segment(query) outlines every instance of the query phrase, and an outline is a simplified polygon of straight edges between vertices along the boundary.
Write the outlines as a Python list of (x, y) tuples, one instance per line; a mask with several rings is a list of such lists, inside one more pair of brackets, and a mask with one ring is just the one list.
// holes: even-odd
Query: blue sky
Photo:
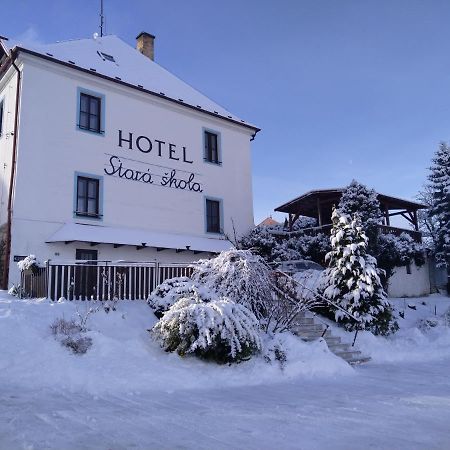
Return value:
[[(234, 113), (262, 128), (253, 144), (253, 173), (255, 218), (257, 222), (272, 212), (275, 207), (310, 189), (345, 186), (354, 178), (384, 193), (413, 199), (424, 182), (431, 157), (440, 141), (450, 139), (450, 2), (437, 0), (277, 0), (229, 0), (225, 1), (189, 0), (158, 1), (146, 0), (105, 0), (106, 32), (118, 35), (133, 46), (138, 32), (145, 30), (156, 35), (156, 61)], [(1, 0), (0, 35), (25, 38), (45, 42), (91, 36), (98, 28), (98, 0)]]

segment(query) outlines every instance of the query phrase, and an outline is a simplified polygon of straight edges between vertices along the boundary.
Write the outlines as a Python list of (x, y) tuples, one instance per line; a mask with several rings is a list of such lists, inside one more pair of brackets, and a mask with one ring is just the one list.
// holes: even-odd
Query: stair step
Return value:
[(334, 353), (341, 352), (350, 351), (350, 345), (346, 343), (329, 344), (327, 341), (328, 348)]
[(298, 329), (300, 330), (295, 330), (295, 333), (299, 336), (303, 338), (305, 337), (313, 339), (317, 339), (321, 337), (323, 337), (326, 339), (331, 336), (331, 331), (327, 330), (324, 335), (324, 330), (310, 330)]
[(301, 324), (294, 327), (299, 331), (303, 331), (307, 332), (312, 331), (321, 331), (323, 332), (325, 328), (321, 325), (313, 324)]
[(304, 318), (297, 319), (295, 323), (299, 326), (310, 325), (314, 325), (315, 323), (313, 318), (306, 317), (302, 317)]
[(326, 337), (325, 335), (325, 340), (327, 343), (327, 345), (333, 345), (340, 344), (341, 342), (341, 337), (338, 336), (328, 335)]
[(352, 359), (360, 356), (361, 354), (362, 356), (361, 351), (357, 350), (353, 351), (342, 351), (332, 352), (336, 355), (344, 359)]
[(366, 356), (361, 356), (363, 357), (351, 358), (346, 360), (349, 364), (354, 365), (356, 365), (366, 363), (370, 361), (371, 359), (370, 357)]
[(359, 350), (358, 350), (349, 343), (343, 342), (340, 336), (336, 336), (332, 334), (332, 327), (326, 328), (326, 326), (319, 322), (313, 317), (308, 317), (305, 312), (302, 312), (297, 315), (295, 324), (292, 328), (293, 332), (304, 341), (309, 342), (316, 341), (323, 337), (330, 351), (350, 364), (355, 365), (364, 363), (370, 361), (371, 357), (363, 356)]

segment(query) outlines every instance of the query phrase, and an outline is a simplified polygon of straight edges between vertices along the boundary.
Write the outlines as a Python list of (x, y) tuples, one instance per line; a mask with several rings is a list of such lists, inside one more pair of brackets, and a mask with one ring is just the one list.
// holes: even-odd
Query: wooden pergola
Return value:
[[(291, 231), (294, 224), (300, 216), (304, 216), (317, 219), (319, 227), (330, 225), (332, 222), (331, 218), (333, 206), (337, 206), (345, 189), (345, 188), (312, 190), (276, 208), (274, 211), (288, 213), (288, 224)], [(415, 231), (419, 232), (417, 214), (418, 210), (428, 208), (425, 205), (395, 197), (389, 196), (382, 194), (377, 194), (381, 209), (384, 215), (384, 226), (394, 229), (391, 225), (390, 218), (396, 216), (401, 216), (413, 225)]]

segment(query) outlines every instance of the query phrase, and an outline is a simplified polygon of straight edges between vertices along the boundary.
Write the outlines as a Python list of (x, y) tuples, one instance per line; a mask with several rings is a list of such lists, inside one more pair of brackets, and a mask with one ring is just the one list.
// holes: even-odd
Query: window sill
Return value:
[(74, 215), (77, 217), (82, 218), (92, 219), (101, 220), (103, 216), (104, 215), (98, 214), (91, 214), (82, 212), (74, 211)]
[(105, 131), (103, 130), (98, 131), (96, 130), (86, 128), (82, 127), (79, 125), (78, 124), (76, 128), (81, 131), (84, 132), (91, 134), (103, 136), (105, 135)]
[(209, 164), (211, 165), (218, 166), (222, 166), (222, 161), (212, 161), (205, 158), (204, 157), (204, 162)]
[(221, 231), (210, 231), (206, 230), (206, 234), (210, 235), (223, 236), (224, 236), (224, 233)]

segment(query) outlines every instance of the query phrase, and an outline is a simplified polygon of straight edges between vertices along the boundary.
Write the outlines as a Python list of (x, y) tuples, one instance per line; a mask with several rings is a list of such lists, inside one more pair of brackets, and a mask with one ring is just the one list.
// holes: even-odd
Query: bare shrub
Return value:
[(92, 344), (92, 338), (82, 335), (87, 331), (86, 324), (87, 319), (90, 313), (86, 315), (81, 315), (80, 323), (72, 319), (67, 321), (64, 317), (55, 319), (55, 320), (50, 326), (51, 333), (54, 335), (55, 339), (59, 341), (61, 345), (70, 349), (76, 354), (85, 354)]

